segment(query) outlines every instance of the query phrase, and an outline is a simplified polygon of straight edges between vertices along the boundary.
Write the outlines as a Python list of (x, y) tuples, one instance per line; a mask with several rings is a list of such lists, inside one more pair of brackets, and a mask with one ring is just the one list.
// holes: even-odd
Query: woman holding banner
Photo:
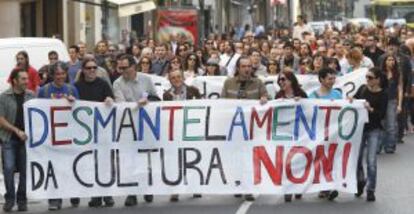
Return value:
[(284, 99), (299, 98), (307, 98), (307, 94), (302, 90), (296, 77), (294, 73), (290, 72), (283, 72), (279, 74), (277, 82), (280, 88), (280, 90), (276, 95), (275, 99), (286, 98)]
[[(276, 94), (275, 99), (293, 99), (297, 100), (301, 98), (307, 98), (307, 94), (302, 90), (294, 73), (292, 72), (283, 72), (279, 74), (277, 82), (280, 88), (280, 91)], [(284, 196), (285, 202), (291, 202), (292, 200), (292, 194), (285, 194)], [(301, 199), (302, 195), (300, 194), (295, 194), (295, 198), (297, 199)]]
[[(362, 195), (367, 182), (367, 201), (375, 201), (375, 192), (377, 172), (377, 157), (376, 152), (380, 139), (380, 135), (382, 127), (381, 122), (385, 117), (387, 109), (387, 94), (385, 90), (387, 86), (387, 81), (385, 75), (377, 68), (371, 68), (366, 75), (367, 85), (362, 85), (358, 90), (354, 98), (359, 99), (363, 99), (367, 100), (366, 107), (369, 113), (369, 122), (365, 124), (363, 134), (358, 160), (357, 173), (358, 186), (358, 191), (355, 195), (358, 197)], [(367, 149), (366, 155), (367, 167), (367, 179), (365, 180), (363, 165), (364, 153), (365, 155), (364, 149)]]

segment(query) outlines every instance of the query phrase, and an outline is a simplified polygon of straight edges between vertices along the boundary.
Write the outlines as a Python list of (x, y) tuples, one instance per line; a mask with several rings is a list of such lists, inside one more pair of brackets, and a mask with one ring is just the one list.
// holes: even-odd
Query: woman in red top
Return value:
[[(28, 86), (27, 88), (32, 91), (36, 93), (40, 85), (40, 78), (38, 72), (34, 68), (30, 66), (29, 62), (29, 58), (27, 52), (25, 51), (19, 51), (16, 56), (16, 60), (17, 64), (16, 67), (21, 68), (22, 68), (28, 72), (29, 80)], [(10, 83), (10, 78), (9, 81)]]

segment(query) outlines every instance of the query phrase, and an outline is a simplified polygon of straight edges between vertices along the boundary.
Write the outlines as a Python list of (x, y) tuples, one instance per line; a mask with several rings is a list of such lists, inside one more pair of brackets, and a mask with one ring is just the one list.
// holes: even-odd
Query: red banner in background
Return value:
[(171, 35), (175, 35), (178, 41), (185, 41), (190, 42), (193, 44), (197, 44), (198, 40), (198, 19), (197, 10), (193, 9), (176, 9), (172, 10), (158, 10), (158, 23), (157, 32), (158, 30), (157, 38), (159, 42), (166, 42), (170, 41)]

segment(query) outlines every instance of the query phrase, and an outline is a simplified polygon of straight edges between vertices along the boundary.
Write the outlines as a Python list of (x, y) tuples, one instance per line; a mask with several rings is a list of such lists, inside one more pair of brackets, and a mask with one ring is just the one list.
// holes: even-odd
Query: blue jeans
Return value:
[[(4, 180), (6, 192), (5, 197), (4, 195), (6, 201), (14, 203), (17, 198), (17, 203), (27, 203), (26, 192), (26, 150), (24, 142), (13, 140), (12, 139), (2, 144), (3, 166), (3, 170)], [(19, 174), (19, 182), (17, 192), (17, 196), (16, 198), (15, 186), (14, 173), (17, 171)]]
[(384, 126), (385, 130), (383, 134), (383, 139), (382, 143), (386, 152), (389, 151), (395, 151), (396, 147), (398, 130), (397, 115), (397, 100), (389, 100), (387, 105), (387, 109), (386, 114), (384, 121)]
[(377, 168), (377, 153), (376, 153), (378, 145), (380, 141), (380, 137), (381, 129), (376, 129), (368, 131), (364, 131), (360, 148), (358, 160), (357, 171), (357, 176), (358, 182), (365, 182), (365, 176), (363, 166), (363, 161), (365, 152), (365, 148), (366, 150), (367, 178), (367, 191), (375, 191), (376, 186)]

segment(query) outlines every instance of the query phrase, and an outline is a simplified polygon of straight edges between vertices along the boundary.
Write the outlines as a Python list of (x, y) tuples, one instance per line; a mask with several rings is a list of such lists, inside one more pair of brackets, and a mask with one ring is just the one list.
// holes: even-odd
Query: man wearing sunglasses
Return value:
[[(138, 106), (143, 106), (147, 104), (151, 100), (160, 100), (157, 95), (155, 88), (151, 79), (148, 75), (137, 71), (136, 66), (136, 62), (132, 55), (122, 55), (117, 61), (117, 70), (122, 73), (120, 77), (114, 82), (113, 87), (114, 96), (116, 102), (136, 102)], [(126, 199), (124, 205), (127, 206), (136, 206), (138, 202), (136, 195), (129, 195)], [(152, 195), (146, 195), (145, 198), (146, 201), (152, 201)]]

